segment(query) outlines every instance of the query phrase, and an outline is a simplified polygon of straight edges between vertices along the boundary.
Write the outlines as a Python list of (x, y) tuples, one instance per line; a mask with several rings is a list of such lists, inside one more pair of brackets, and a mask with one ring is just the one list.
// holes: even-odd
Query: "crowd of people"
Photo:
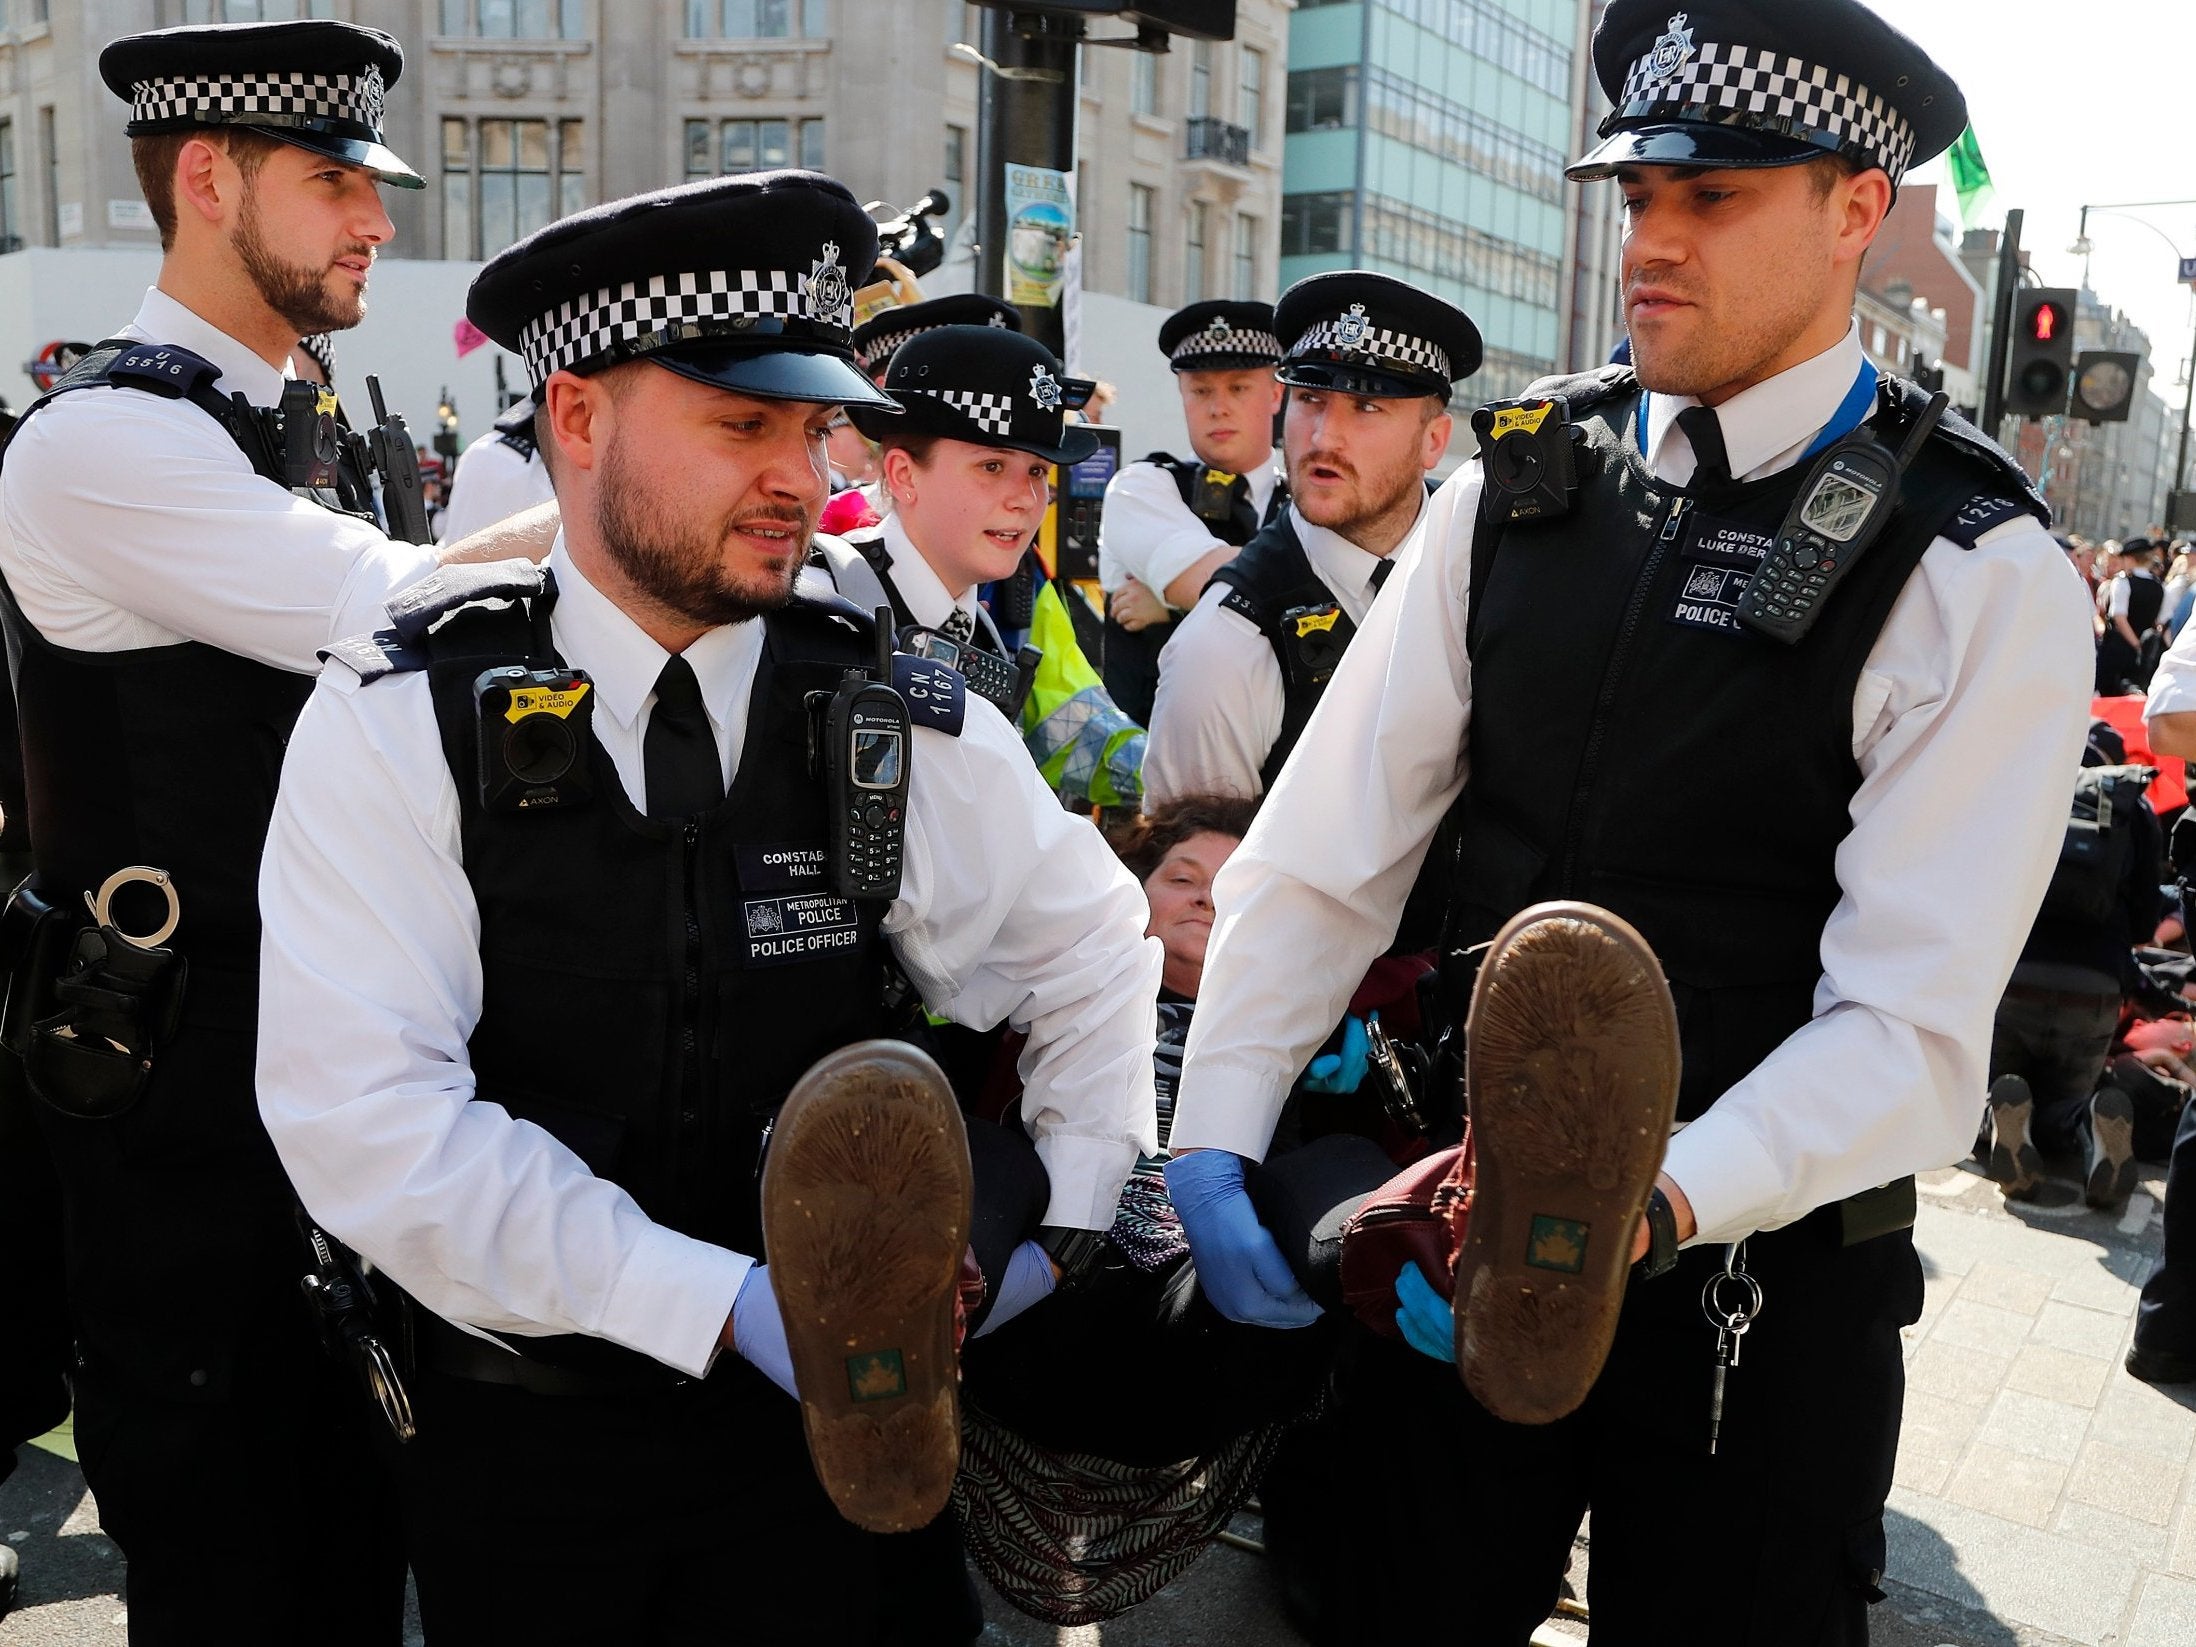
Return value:
[[(2092, 1204), (2124, 1201), (2146, 1150), (2196, 1175), (2186, 948), (2167, 925), (2152, 772), (2097, 729), (2069, 812), (2087, 699), (2150, 681), (2151, 751), (2196, 755), (2196, 639), (2186, 553), (2160, 583), (2155, 544), (2059, 545), (2029, 478), (1988, 439), (1866, 361), (1852, 317), (1857, 271), (1906, 171), (1965, 125), (1959, 87), (1858, 0), (1791, 9), (1614, 0), (1593, 44), (1611, 115), (1570, 176), (1623, 191), (1629, 361), (1473, 414), (1481, 334), (1461, 308), (1386, 274), (1337, 270), (1258, 301), (1197, 301), (1160, 327), (1190, 445), (1123, 465), (1104, 499), (1097, 613), (1034, 553), (1056, 473), (1091, 455), (1102, 399), (995, 298), (946, 296), (855, 319), (878, 231), (843, 183), (807, 170), (713, 178), (580, 210), (488, 261), (467, 315), (526, 365), (528, 390), (459, 460), (431, 543), (389, 536), (355, 444), (316, 466), (278, 410), (307, 340), (355, 326), (389, 221), (380, 188), (423, 186), (381, 131), (398, 43), (339, 21), (182, 27), (113, 41), (102, 54), (165, 255), (138, 315), (22, 414), (0, 465), (0, 588), (19, 727), (0, 1066), (0, 1194), (24, 1327), (0, 1353), (0, 1443), (73, 1415), (83, 1471), (125, 1561), (134, 1641), (393, 1643), (409, 1569), (429, 1642), (815, 1642), (957, 1647), (983, 1630), (976, 1572), (1021, 1610), (1064, 1626), (1116, 1617), (1186, 1571), (1256, 1490), (1278, 1587), (1308, 1639), (1524, 1642), (1552, 1608), (1590, 1505), (1594, 1631), (1607, 1642), (1863, 1642), (1904, 1395), (1900, 1332), (1921, 1310), (1913, 1177), (1973, 1147), (2015, 1198), (2071, 1154)], [(1792, 553), (1851, 444), (1899, 452), (1898, 506), (1867, 535)], [(2129, 1371), (2186, 1378), (2189, 1261), (2172, 1226)], [(1773, 828), (1718, 797), (1740, 749)], [(1987, 789), (1994, 851), (1951, 825)], [(1483, 455), (1439, 477), (1469, 418)]]

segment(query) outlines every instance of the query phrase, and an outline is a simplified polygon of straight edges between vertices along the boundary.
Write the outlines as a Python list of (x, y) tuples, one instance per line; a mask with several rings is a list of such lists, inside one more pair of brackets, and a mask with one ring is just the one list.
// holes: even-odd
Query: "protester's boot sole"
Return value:
[(972, 1177), (965, 1127), (948, 1083), (931, 1058), (902, 1042), (868, 1041), (832, 1053), (804, 1074), (779, 1113), (762, 1180), (762, 1220), (771, 1280), (781, 1308), (812, 1462), (826, 1492), (846, 1519), (875, 1533), (906, 1532), (929, 1524), (946, 1506), (959, 1460), (956, 1287), (971, 1222)]
[(2084, 1186), (2084, 1199), (2090, 1207), (2103, 1211), (2123, 1206), (2133, 1189), (2137, 1173), (2133, 1149), (2134, 1116), (2132, 1099), (2115, 1087), (2104, 1087), (2093, 1097), (2089, 1113), (2094, 1144)]
[(1991, 1129), (1991, 1141), (1985, 1168), (1986, 1175), (1996, 1182), (2007, 1199), (2024, 1200), (2033, 1198), (2045, 1179), (2044, 1166), (2031, 1134), (2034, 1109), (2032, 1092), (2025, 1080), (2016, 1075), (2006, 1075), (1993, 1082), (1988, 1095), (1988, 1113)]
[(1583, 1403), (1608, 1356), (1629, 1277), (1633, 1237), (1663, 1158), (1677, 1097), (1680, 1058), (1675, 1012), (1659, 963), (1636, 929), (1608, 912), (1583, 903), (1546, 903), (1521, 911), (1497, 934), (1480, 968), (1467, 1020), (1467, 1083), (1474, 1168), (1473, 1196), (1456, 1275), (1456, 1357), (1472, 1396), (1497, 1418), (1516, 1423), (1553, 1423)]

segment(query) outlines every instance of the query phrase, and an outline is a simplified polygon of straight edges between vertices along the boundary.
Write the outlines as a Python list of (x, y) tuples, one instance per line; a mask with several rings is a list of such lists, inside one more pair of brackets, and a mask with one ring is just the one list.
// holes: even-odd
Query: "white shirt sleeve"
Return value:
[(1246, 618), (1223, 607), (1227, 586), (1211, 585), (1160, 652), (1158, 681), (1143, 767), (1144, 809), (1192, 793), (1224, 793), (1253, 798), (1262, 792), (1261, 770), (1281, 732), (1285, 709), (1284, 683), (1269, 640)]
[(1087, 819), (1066, 812), (1042, 782), (1014, 730), (992, 706), (971, 696), (961, 736), (917, 733), (900, 898), (887, 913), (883, 928), (929, 1008), (965, 1025), (982, 1029), (1004, 1022), (1028, 1033), (1019, 1068), (1025, 1086), (1022, 1115), (1052, 1182), (1046, 1223), (1073, 1228), (1106, 1228), (1136, 1157), (1158, 1148), (1150, 1050), (1163, 950), (1143, 934), (1149, 910), (1140, 887)]
[(106, 652), (194, 640), (293, 672), (315, 673), (319, 648), (384, 624), (383, 601), (436, 565), (434, 548), (393, 541), (372, 524), (325, 509), (256, 474), (222, 427), (198, 406), (130, 389), (72, 393), (37, 413), (11, 449), (0, 497), (0, 565), (27, 617), (50, 642), (73, 649)]
[(2108, 586), (2109, 598), (2105, 615), (2107, 619), (2128, 617), (2132, 579), (2124, 574), (2113, 579)]
[(492, 432), (469, 444), (455, 468), (440, 526), (441, 542), (452, 543), (555, 497), (546, 466), (538, 456), (529, 460)]
[(1108, 484), (1100, 524), (1101, 584), (1109, 594), (1132, 577), (1163, 600), (1166, 587), (1211, 551), (1226, 547), (1184, 502), (1170, 472), (1152, 463), (1133, 463), (1122, 468)]
[(364, 689), (338, 664), (321, 679), (293, 733), (259, 879), (263, 922), (258, 1088), (261, 1114), (301, 1200), (321, 1224), (443, 1318), (528, 1337), (576, 1332), (606, 1338), (695, 1376), (705, 1372), (751, 1259), (654, 1224), (624, 1190), (598, 1177), (550, 1133), (490, 1102), (476, 1102), (467, 1044), (483, 1002), (478, 910), (460, 858), (458, 802), (423, 674), (405, 675)]
[(2196, 623), (2185, 623), (2163, 655), (2149, 688), (2144, 713), (2146, 722), (2162, 715), (2185, 713), (2196, 709)]

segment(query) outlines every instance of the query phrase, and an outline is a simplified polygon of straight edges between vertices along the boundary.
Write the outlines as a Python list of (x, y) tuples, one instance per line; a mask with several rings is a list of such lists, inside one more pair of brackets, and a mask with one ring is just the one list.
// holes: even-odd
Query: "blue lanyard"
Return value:
[[(1821, 453), (1866, 421), (1876, 397), (1879, 374), (1872, 363), (1864, 359), (1854, 382), (1830, 421), (1820, 432), (1798, 461), (1803, 463)], [(1646, 458), (1648, 445), (1648, 393), (1642, 391), (1637, 414), (1636, 439), (1642, 458)]]

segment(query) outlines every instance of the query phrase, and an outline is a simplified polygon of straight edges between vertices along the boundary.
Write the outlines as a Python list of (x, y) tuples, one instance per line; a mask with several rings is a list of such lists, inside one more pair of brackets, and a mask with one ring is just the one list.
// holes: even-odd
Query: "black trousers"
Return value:
[(1989, 1068), (1991, 1080), (2010, 1073), (2026, 1080), (2035, 1101), (2033, 1125), (2038, 1142), (2047, 1149), (2075, 1154), (2086, 1146), (2087, 1106), (2104, 1074), (2122, 1003), (2117, 988), (2086, 997), (2076, 992), (2030, 990), (2016, 985), (2009, 987), (1996, 1009)]
[(1322, 1537), (1275, 1544), (1323, 1643), (1433, 1639), (1458, 1647), (1520, 1647), (1553, 1609), (1581, 1514), (1594, 1516), (1589, 1595), (1597, 1647), (1819, 1647), (1867, 1641), (1865, 1614), (1885, 1566), (1883, 1512), (1892, 1477), (1904, 1387), (1899, 1329), (1920, 1315), (1921, 1267), (1907, 1232), (1842, 1249), (1834, 1209), (1750, 1242), (1746, 1264), (1764, 1287), (1765, 1305), (1729, 1378), (1718, 1453), (1708, 1454), (1715, 1335), (1700, 1310), (1702, 1285), (1724, 1263), (1722, 1249), (1688, 1251), (1670, 1275), (1632, 1285), (1609, 1362), (1584, 1408), (1549, 1427), (1506, 1425), (1471, 1401), (1453, 1367), (1364, 1334), (1346, 1358), (1330, 1420), (1311, 1438), (1318, 1455), (1267, 1483), (1268, 1534), (1304, 1525), (1292, 1496), (1323, 1496)]
[(2161, 1254), (2142, 1288), (2135, 1337), (2139, 1347), (2196, 1358), (2196, 1101), (2183, 1107), (2169, 1158), (2163, 1212), (2164, 1236)]

